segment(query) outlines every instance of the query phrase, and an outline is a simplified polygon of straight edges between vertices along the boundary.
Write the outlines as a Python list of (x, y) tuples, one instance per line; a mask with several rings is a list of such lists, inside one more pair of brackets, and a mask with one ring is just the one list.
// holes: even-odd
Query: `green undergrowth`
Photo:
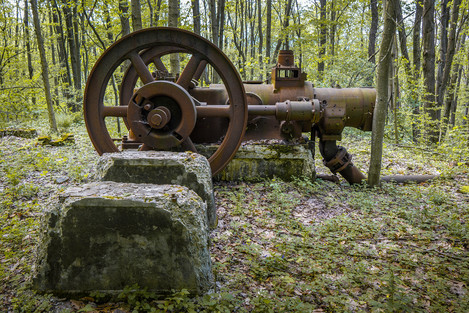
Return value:
[(381, 188), (371, 189), (361, 186), (353, 187), (323, 182), (312, 183), (299, 179), (296, 183), (266, 182), (262, 184), (219, 187), (217, 198), (225, 198), (223, 221), (227, 222), (226, 230), (217, 233), (214, 238), (215, 246), (221, 242), (220, 251), (221, 259), (216, 261), (217, 278), (224, 283), (224, 288), (241, 290), (248, 295), (247, 308), (260, 312), (305, 311), (320, 308), (328, 312), (380, 311), (385, 312), (467, 312), (469, 308), (468, 286), (469, 282), (468, 229), (467, 223), (469, 216), (468, 198), (437, 183), (403, 186), (385, 184)]
[[(342, 180), (339, 184), (318, 180), (313, 182), (301, 178), (289, 183), (275, 179), (253, 184), (239, 183), (219, 183), (214, 186), (218, 211), (219, 226), (211, 233), (211, 253), (216, 283), (212, 293), (199, 297), (190, 297), (185, 290), (177, 291), (170, 297), (160, 298), (135, 286), (129, 287), (112, 303), (95, 294), (81, 299), (58, 299), (52, 296), (35, 294), (29, 287), (34, 261), (34, 252), (40, 231), (38, 224), (43, 212), (62, 189), (90, 180), (97, 157), (82, 126), (66, 130), (75, 134), (75, 144), (58, 147), (36, 145), (37, 139), (10, 137), (0, 138), (0, 312), (130, 312), (469, 312), (469, 198), (467, 194), (469, 166), (468, 152), (456, 144), (454, 149), (430, 149), (403, 143), (386, 142), (383, 159), (383, 175), (428, 174), (440, 175), (437, 179), (426, 183), (402, 185), (386, 184), (372, 189), (365, 186), (350, 186)], [(369, 157), (369, 136), (354, 131), (345, 133), (342, 143), (354, 156), (354, 163), (362, 170), (367, 170)], [(317, 172), (328, 173), (317, 157)]]

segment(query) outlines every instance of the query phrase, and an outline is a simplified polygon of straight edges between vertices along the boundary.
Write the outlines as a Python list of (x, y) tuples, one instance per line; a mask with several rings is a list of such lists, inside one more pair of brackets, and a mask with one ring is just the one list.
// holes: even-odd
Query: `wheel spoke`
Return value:
[(166, 67), (162, 61), (160, 57), (154, 57), (152, 60), (153, 63), (157, 69), (159, 71), (163, 72), (168, 73), (168, 71)]
[(154, 79), (150, 71), (140, 56), (136, 51), (132, 51), (129, 55), (131, 62), (143, 83), (147, 84), (154, 81)]
[(188, 89), (189, 86), (191, 81), (196, 73), (201, 63), (202, 59), (201, 55), (197, 54), (196, 54), (191, 57), (191, 58), (184, 69), (177, 81), (177, 85), (178, 84), (183, 87), (183, 88)]
[(195, 73), (193, 78), (196, 80), (199, 80), (203, 73), (206, 67), (207, 63), (207, 61), (206, 60), (202, 60), (199, 65)]
[(187, 151), (191, 151), (195, 153), (199, 153), (198, 152), (195, 146), (189, 136), (181, 143), (181, 147)]
[(127, 106), (104, 106), (101, 111), (101, 115), (103, 118), (106, 117), (110, 116), (113, 117), (127, 117)]

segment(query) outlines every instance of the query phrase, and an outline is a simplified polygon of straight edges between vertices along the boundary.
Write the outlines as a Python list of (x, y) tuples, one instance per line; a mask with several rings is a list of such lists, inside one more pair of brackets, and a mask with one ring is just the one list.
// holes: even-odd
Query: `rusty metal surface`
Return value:
[[(179, 76), (176, 84), (186, 90), (190, 88), (192, 79), (201, 73), (201, 68), (209, 64), (213, 67), (223, 81), (229, 101), (229, 108), (221, 111), (226, 112), (226, 131), (219, 148), (209, 159), (213, 175), (217, 173), (229, 162), (236, 152), (241, 142), (246, 127), (247, 117), (247, 103), (245, 91), (239, 75), (232, 64), (223, 53), (214, 45), (205, 39), (190, 32), (179, 29), (169, 28), (151, 28), (135, 32), (124, 37), (109, 47), (100, 57), (90, 73), (85, 90), (84, 99), (84, 111), (86, 126), (92, 142), (98, 153), (113, 152), (119, 151), (110, 136), (105, 123), (105, 117), (128, 117), (125, 102), (133, 97), (133, 90), (138, 77), (145, 84), (152, 84), (156, 79), (149, 69), (147, 55), (159, 56), (176, 51), (190, 54), (191, 58), (188, 64)], [(129, 59), (133, 73), (127, 72), (126, 79), (121, 88), (121, 105), (116, 107), (105, 106), (104, 101), (105, 92), (111, 75)], [(140, 110), (140, 117), (149, 118), (144, 111), (144, 105), (134, 111)], [(158, 59), (152, 59), (159, 71), (164, 72)], [(179, 137), (176, 128), (168, 130), (174, 138)], [(143, 148), (150, 148), (154, 142), (150, 140)], [(200, 102), (194, 98), (194, 111)], [(144, 55), (153, 48), (157, 50)], [(194, 147), (190, 142), (184, 146)], [(196, 123), (205, 123), (203, 118)], [(128, 124), (133, 131), (133, 125)], [(132, 140), (129, 135), (127, 141)], [(185, 139), (190, 141), (190, 136)], [(193, 120), (189, 116), (188, 121)]]
[[(135, 32), (122, 38), (107, 49), (96, 63), (89, 76), (85, 91), (84, 102), (85, 121), (92, 142), (99, 153), (120, 151), (109, 135), (105, 120), (109, 117), (123, 117), (129, 133), (122, 141), (122, 148), (138, 149), (170, 149), (177, 148), (195, 150), (194, 143), (212, 144), (216, 143), (221, 145), (209, 159), (213, 174), (219, 172), (234, 156), (242, 140), (275, 139), (297, 140), (306, 132), (313, 132), (324, 143), (322, 152), (328, 166), (332, 171), (341, 173), (350, 183), (360, 182), (364, 177), (351, 162), (351, 158), (344, 149), (337, 148), (335, 141), (340, 139), (344, 127), (354, 127), (367, 131), (371, 130), (372, 116), (376, 95), (375, 89), (366, 88), (315, 88), (311, 82), (305, 81), (306, 75), (295, 65), (293, 52), (289, 50), (280, 51), (277, 65), (272, 69), (272, 84), (263, 84), (254, 81), (242, 83), (238, 73), (222, 51), (205, 39), (188, 31), (171, 28), (152, 28)], [(119, 106), (108, 106), (103, 102), (110, 78), (126, 64), (129, 65), (123, 76), (119, 91)], [(169, 73), (161, 58), (172, 53), (184, 53), (191, 56), (181, 73)], [(197, 82), (208, 65), (212, 66), (222, 80), (223, 84), (213, 84), (208, 87), (197, 87)]]
[[(245, 140), (255, 140), (275, 138), (280, 139), (284, 137), (279, 131), (281, 122), (287, 118), (285, 103), (290, 102), (290, 111), (294, 115), (290, 120), (296, 120), (296, 124), (305, 132), (310, 131), (312, 125), (316, 123), (324, 140), (340, 140), (343, 127), (354, 127), (367, 131), (371, 131), (372, 117), (376, 95), (376, 91), (371, 88), (314, 88), (311, 82), (304, 82), (301, 87), (283, 87), (279, 89), (275, 89), (273, 84), (244, 84), (245, 89), (248, 95), (248, 110), (249, 114), (248, 127), (245, 136)], [(216, 105), (217, 109), (221, 110), (226, 102), (226, 93), (222, 85), (213, 84), (208, 88), (195, 88), (189, 91), (197, 99)], [(210, 136), (215, 132), (223, 132), (215, 127), (210, 129)], [(204, 139), (203, 130), (198, 135)], [(312, 109), (310, 104), (311, 100), (315, 102)], [(305, 116), (312, 116), (309, 121)], [(314, 109), (314, 114), (309, 113)], [(278, 109), (281, 105), (284, 109)], [(196, 127), (195, 132), (198, 132)]]
[(127, 119), (133, 132), (138, 140), (153, 148), (166, 150), (178, 146), (188, 138), (194, 128), (196, 121), (196, 112), (194, 102), (189, 94), (181, 85), (167, 81), (153, 81), (138, 89), (129, 102), (128, 108)]
[(337, 146), (336, 141), (330, 140), (320, 140), (319, 143), (320, 152), (324, 159), (324, 165), (330, 169), (332, 173), (338, 173), (342, 175), (350, 184), (359, 184), (366, 179), (365, 175), (353, 164), (352, 160), (352, 156), (347, 152), (345, 148), (341, 146)]

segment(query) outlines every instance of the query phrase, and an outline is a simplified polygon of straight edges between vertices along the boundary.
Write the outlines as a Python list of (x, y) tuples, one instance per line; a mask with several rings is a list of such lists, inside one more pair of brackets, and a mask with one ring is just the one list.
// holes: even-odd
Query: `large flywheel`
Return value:
[[(140, 149), (168, 150), (179, 146), (196, 151), (195, 146), (192, 141), (193, 131), (198, 125), (217, 118), (228, 119), (227, 127), (218, 148), (209, 158), (212, 174), (218, 173), (232, 159), (240, 144), (246, 127), (247, 117), (247, 101), (243, 85), (238, 73), (233, 65), (220, 49), (202, 37), (181, 29), (169, 28), (150, 28), (127, 35), (108, 48), (97, 61), (88, 78), (84, 96), (84, 110), (85, 120), (89, 135), (96, 150), (101, 154), (108, 152), (116, 152), (121, 151), (111, 137), (106, 124), (106, 118), (122, 117), (133, 138), (140, 143)], [(227, 106), (211, 105), (210, 99), (199, 99), (190, 91), (204, 70), (209, 64), (221, 79), (228, 97)], [(173, 73), (172, 80), (161, 57), (173, 53), (184, 53), (190, 57), (181, 73)], [(112, 75), (121, 71), (124, 66), (128, 66), (119, 89), (119, 105), (115, 106), (104, 98)], [(211, 125), (204, 125), (206, 129)]]

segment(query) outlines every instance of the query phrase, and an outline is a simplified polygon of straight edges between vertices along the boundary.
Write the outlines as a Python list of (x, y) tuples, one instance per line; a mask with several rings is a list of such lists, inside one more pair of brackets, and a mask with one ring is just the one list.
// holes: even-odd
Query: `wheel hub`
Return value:
[(159, 106), (148, 114), (148, 121), (152, 128), (157, 129), (161, 129), (166, 126), (171, 119), (171, 112), (167, 107), (163, 106)]
[(192, 98), (186, 90), (177, 84), (167, 81), (155, 81), (145, 85), (136, 91), (130, 100), (127, 111), (127, 117), (132, 131), (136, 137), (150, 147), (158, 149), (169, 149), (179, 145), (188, 138), (194, 128), (196, 121), (196, 111), (194, 102)]

